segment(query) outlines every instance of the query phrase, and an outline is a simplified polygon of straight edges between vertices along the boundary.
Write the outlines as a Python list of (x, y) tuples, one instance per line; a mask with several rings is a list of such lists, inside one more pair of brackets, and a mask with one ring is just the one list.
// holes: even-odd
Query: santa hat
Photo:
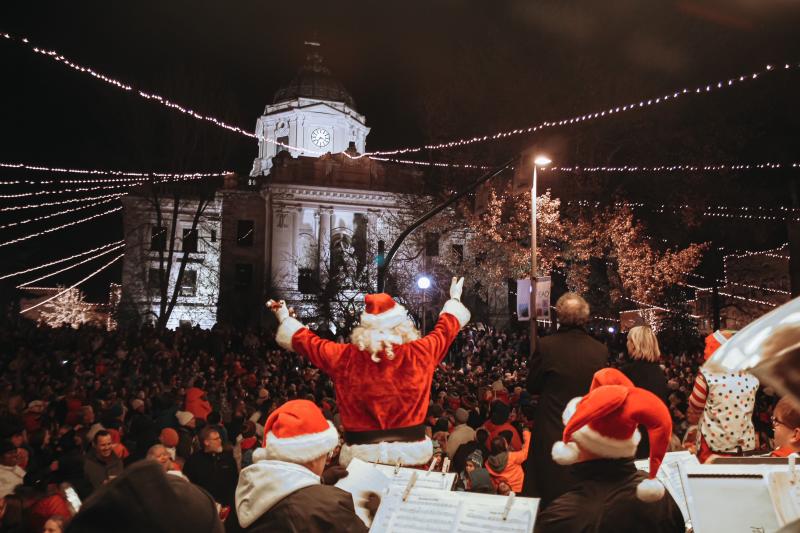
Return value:
[[(590, 392), (598, 387), (606, 385), (621, 385), (630, 387), (634, 387), (633, 383), (625, 374), (618, 370), (613, 368), (603, 368), (594, 374), (590, 388)], [(565, 409), (562, 414), (562, 421), (565, 427), (574, 414), (578, 404), (583, 397), (576, 397), (569, 401)]]
[(270, 414), (264, 426), (265, 440), (264, 439), (265, 458), (295, 463), (305, 463), (325, 455), (334, 449), (339, 443), (339, 435), (333, 424), (326, 420), (319, 408), (313, 402), (306, 400), (293, 400), (287, 402)]
[(705, 338), (705, 343), (704, 360), (708, 360), (713, 354), (713, 353), (729, 340), (736, 332), (735, 330), (716, 330)]
[(399, 304), (388, 294), (384, 293), (370, 294), (365, 296), (365, 310), (361, 316), (361, 326), (372, 329), (391, 329), (400, 324), (408, 320), (408, 314), (405, 308)]
[(555, 442), (551, 455), (558, 464), (567, 465), (577, 462), (581, 449), (603, 459), (634, 458), (641, 437), (637, 429), (637, 425), (644, 425), (647, 429), (650, 442), (649, 478), (637, 485), (637, 498), (649, 502), (656, 501), (663, 497), (665, 487), (655, 478), (667, 450), (672, 430), (672, 421), (668, 410), (662, 400), (647, 390), (623, 384), (599, 385), (580, 400), (574, 413), (566, 424), (563, 434), (563, 442)]

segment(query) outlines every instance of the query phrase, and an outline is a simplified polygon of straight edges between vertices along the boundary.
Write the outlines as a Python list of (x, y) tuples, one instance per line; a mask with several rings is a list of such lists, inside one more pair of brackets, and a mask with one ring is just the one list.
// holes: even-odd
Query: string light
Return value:
[(111, 248), (104, 250), (77, 263), (67, 266), (56, 271), (42, 276), (19, 285), (16, 288), (20, 289), (29, 287), (33, 283), (49, 278), (66, 271), (72, 269), (117, 250), (125, 246), (124, 243)]
[(75, 254), (71, 256), (53, 261), (34, 267), (0, 276), (0, 280), (9, 278), (24, 274), (74, 259), (116, 245), (122, 244), (125, 241), (121, 240), (112, 243), (108, 243), (96, 248)]
[(6, 163), (0, 162), (0, 167), (5, 168), (21, 169), (66, 174), (75, 174), (106, 175), (136, 177), (140, 178), (152, 176), (161, 177), (189, 178), (198, 177), (212, 177), (223, 176), (230, 173), (229, 171), (202, 173), (197, 172), (187, 173), (142, 172), (138, 172), (114, 170), (88, 169), (82, 169), (55, 167), (51, 167), (40, 165), (32, 165), (24, 163)]
[[(415, 153), (425, 150), (440, 150), (506, 138), (522, 134), (533, 133), (544, 129), (585, 122), (621, 113), (650, 107), (672, 101), (689, 94), (707, 94), (760, 78), (769, 73), (791, 70), (800, 66), (786, 63), (780, 69), (768, 63), (763, 69), (754, 72), (692, 88), (682, 88), (660, 96), (595, 112), (554, 121), (544, 121), (534, 126), (498, 132), (493, 134), (422, 146), (383, 151), (366, 152), (362, 154), (352, 155), (346, 152), (340, 152), (350, 159), (359, 159), (363, 157), (380, 156)], [(7, 33), (0, 33), (6, 39), (26, 45), (34, 52), (49, 58), (81, 73), (86, 73), (99, 80), (125, 91), (137, 94), (141, 97), (200, 120), (209, 122), (217, 126), (242, 135), (296, 151), (322, 155), (326, 152), (295, 146), (249, 132), (211, 116), (202, 114), (173, 102), (159, 95), (145, 92), (125, 83), (99, 73), (93, 69), (75, 63), (53, 50), (48, 50), (32, 45), (27, 38), (20, 38)]]
[(22, 225), (43, 220), (73, 212), (90, 208), (95, 206), (114, 201), (118, 198), (111, 198), (96, 202), (64, 210), (41, 216), (10, 223), (4, 225), (0, 225), (0, 229), (5, 229), (11, 227)]
[(54, 232), (64, 228), (72, 226), (95, 219), (96, 218), (122, 210), (122, 206), (105, 211), (84, 218), (47, 229), (5, 242), (0, 242), (0, 247), (6, 246), (31, 239), (40, 236)]
[[(687, 171), (691, 172), (708, 171), (739, 170), (775, 170), (783, 168), (788, 168), (790, 165), (786, 164), (766, 162), (766, 163), (726, 164), (725, 163), (704, 165), (688, 164), (668, 165), (646, 166), (626, 165), (620, 166), (606, 166), (584, 167), (577, 166), (555, 167), (544, 167), (540, 170), (547, 172), (610, 172), (614, 173), (627, 172), (670, 172)], [(792, 168), (800, 168), (799, 163), (791, 163)]]
[(89, 187), (82, 187), (71, 189), (63, 189), (39, 191), (20, 193), (0, 195), (0, 198), (5, 199), (28, 197), (34, 196), (60, 194), (91, 191), (115, 189), (126, 188), (142, 184), (142, 180), (131, 184), (123, 185), (105, 185)]
[(400, 164), (406, 164), (431, 167), (443, 167), (454, 168), (471, 169), (486, 170), (494, 168), (493, 166), (464, 163), (440, 162), (432, 162), (413, 160), (376, 157), (370, 157), (370, 159), (384, 162), (388, 162)]
[[(86, 281), (87, 281), (104, 270), (123, 257), (124, 253), (119, 255), (92, 273), (68, 288), (40, 302), (20, 311), (20, 314), (23, 314), (49, 302), (57, 298), (63, 294), (77, 287)], [(33, 290), (33, 288), (28, 288), (28, 290)]]
[[(767, 206), (763, 205), (749, 206), (729, 206), (725, 205), (695, 206), (688, 204), (652, 204), (641, 202), (635, 202), (625, 201), (608, 204), (616, 207), (647, 208), (656, 213), (668, 213), (676, 214), (680, 211), (693, 208), (704, 209), (700, 216), (743, 219), (745, 220), (790, 221), (800, 220), (799, 216), (789, 216), (790, 213), (799, 213), (800, 209), (792, 208), (785, 206)], [(573, 200), (565, 202), (568, 206), (573, 205), (578, 207), (597, 208), (603, 206), (604, 202), (583, 200)], [(776, 212), (781, 212), (786, 214), (760, 214), (764, 212)], [(746, 211), (746, 213), (731, 213), (732, 210)]]
[(111, 194), (78, 198), (73, 198), (62, 200), (32, 204), (4, 207), (0, 207), (0, 212), (13, 211), (27, 209), (33, 209), (58, 205), (62, 205), (72, 203), (84, 202), (107, 198), (121, 198), (125, 193), (119, 193), (117, 194)]
[(707, 94), (760, 78), (767, 74), (779, 71), (786, 71), (800, 67), (800, 64), (793, 64), (785, 63), (782, 68), (777, 68), (770, 64), (766, 65), (763, 69), (750, 73), (693, 88), (682, 88), (660, 96), (621, 106), (610, 107), (604, 110), (554, 121), (545, 121), (530, 127), (498, 132), (490, 135), (479, 136), (417, 147), (402, 148), (393, 150), (367, 152), (355, 157), (395, 155), (420, 152), (424, 150), (437, 150), (454, 148), (484, 142), (502, 139), (522, 134), (533, 133), (548, 128), (556, 127), (585, 122), (625, 112), (651, 107), (675, 100), (683, 96), (691, 94)]

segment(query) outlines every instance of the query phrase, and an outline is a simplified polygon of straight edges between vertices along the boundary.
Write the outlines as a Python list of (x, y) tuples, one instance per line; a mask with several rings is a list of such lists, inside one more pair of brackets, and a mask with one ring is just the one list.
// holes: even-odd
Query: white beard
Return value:
[(420, 338), (420, 333), (414, 326), (411, 320), (407, 319), (390, 329), (384, 329), (360, 325), (353, 330), (351, 337), (351, 342), (362, 351), (366, 351), (371, 354), (372, 360), (377, 363), (381, 361), (378, 354), (383, 351), (389, 360), (393, 360), (395, 356), (393, 349), (393, 345), (401, 345)]

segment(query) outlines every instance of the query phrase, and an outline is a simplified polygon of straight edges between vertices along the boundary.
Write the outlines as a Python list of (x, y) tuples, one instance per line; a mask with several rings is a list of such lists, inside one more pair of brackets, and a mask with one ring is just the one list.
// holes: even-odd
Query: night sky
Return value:
[[(389, 149), (522, 127), (631, 102), (757, 70), (767, 63), (800, 63), (800, 3), (788, 0), (579, 1), (405, 1), (388, 8), (373, 2), (160, 1), (3, 2), (0, 6), (0, 30), (22, 36), (112, 77), (250, 130), (278, 88), (290, 80), (304, 59), (303, 40), (318, 40), (327, 65), (351, 93), (371, 129), (367, 150)], [(257, 147), (252, 140), (197, 122), (68, 69), (21, 46), (0, 40), (2, 123), (1, 161), (90, 168), (172, 171), (249, 170)], [(440, 160), (497, 162), (532, 144), (552, 146), (559, 163), (571, 165), (731, 161), (798, 161), (798, 72), (782, 74), (714, 96), (700, 97), (593, 123), (454, 151), (420, 155)], [(100, 223), (85, 224), (24, 245), (0, 248), (2, 272), (36, 264), (121, 238), (120, 217), (108, 216)], [(786, 172), (778, 177), (732, 176), (722, 195), (725, 203), (786, 202)], [(780, 227), (762, 227), (743, 237), (742, 247), (779, 244), (785, 233)], [(665, 181), (664, 188), (628, 186), (628, 191), (652, 199), (672, 195), (676, 187)], [(713, 227), (682, 236), (684, 242), (713, 238), (730, 240), (730, 232)], [(119, 271), (119, 267), (88, 288), (96, 300)], [(712, 196), (717, 176), (697, 184), (698, 195)], [(45, 176), (2, 169), (0, 179)], [(94, 269), (90, 267), (57, 280), (69, 284)], [(0, 229), (0, 241), (27, 234)], [(191, 151), (178, 150), (189, 136), (197, 141)], [(580, 195), (561, 183), (562, 193)]]

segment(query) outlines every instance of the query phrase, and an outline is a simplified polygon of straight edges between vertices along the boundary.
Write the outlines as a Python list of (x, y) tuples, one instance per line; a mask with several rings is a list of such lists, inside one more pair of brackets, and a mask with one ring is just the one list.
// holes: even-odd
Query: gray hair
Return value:
[(555, 304), (558, 320), (561, 325), (574, 326), (582, 326), (588, 322), (590, 315), (590, 308), (588, 303), (578, 294), (571, 292), (567, 292), (560, 297)]

